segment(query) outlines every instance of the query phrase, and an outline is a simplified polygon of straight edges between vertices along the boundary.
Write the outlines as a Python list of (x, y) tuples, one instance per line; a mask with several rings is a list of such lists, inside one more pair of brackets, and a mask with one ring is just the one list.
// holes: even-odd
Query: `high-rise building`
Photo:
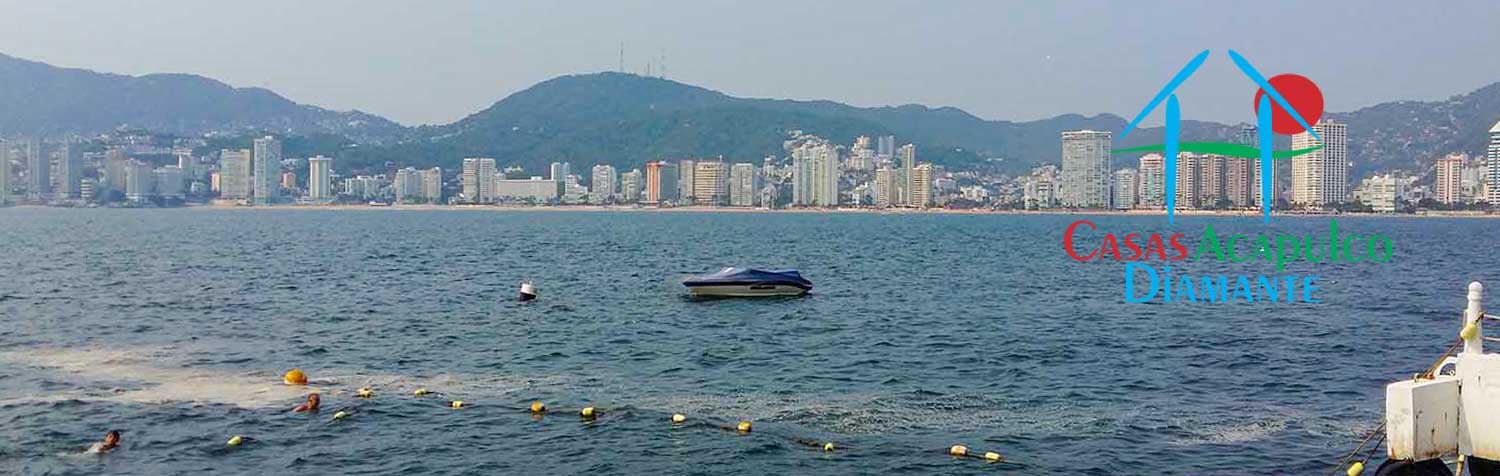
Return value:
[[(1324, 120), (1313, 126), (1313, 130), (1322, 139), (1321, 148), (1292, 158), (1292, 202), (1300, 205), (1321, 206), (1347, 201), (1349, 167), (1347, 125), (1328, 120)], [(1321, 144), (1309, 132), (1305, 131), (1292, 136), (1292, 149), (1301, 149), (1315, 147)]]
[(1248, 207), (1254, 205), (1251, 190), (1259, 187), (1259, 183), (1254, 180), (1252, 169), (1254, 161), (1248, 158), (1240, 157), (1223, 157), (1224, 200), (1234, 207)]
[(1162, 155), (1153, 153), (1141, 156), (1138, 161), (1137, 176), (1137, 204), (1148, 207), (1162, 207), (1165, 203), (1165, 178), (1164, 159)]
[(1176, 167), (1175, 188), (1175, 206), (1180, 209), (1195, 209), (1203, 206), (1201, 190), (1202, 163), (1204, 156), (1194, 153), (1181, 153)]
[(1436, 162), (1434, 194), (1434, 198), (1440, 203), (1451, 204), (1460, 202), (1463, 190), (1462, 175), (1466, 165), (1467, 157), (1461, 154), (1450, 154)]
[(184, 184), (186, 179), (186, 175), (182, 168), (174, 165), (170, 165), (157, 168), (152, 172), (154, 185), (154, 194), (163, 198), (180, 199), (184, 198)]
[(319, 155), (309, 159), (309, 174), (307, 182), (307, 198), (314, 201), (324, 201), (333, 199), (331, 176), (331, 166), (332, 158)]
[(148, 201), (153, 193), (154, 180), (155, 176), (151, 164), (137, 160), (132, 160), (126, 167), (126, 187), (125, 194), (128, 201), (139, 203)]
[(26, 147), (28, 187), (27, 198), (33, 201), (45, 201), (51, 197), (50, 159), (43, 149), (43, 144), (39, 139), (33, 138), (26, 141)]
[(751, 207), (755, 206), (758, 184), (758, 176), (753, 163), (736, 163), (731, 167), (729, 181), (729, 205), (739, 207)]
[(497, 175), (495, 180), (494, 193), (496, 200), (508, 202), (518, 202), (539, 204), (551, 202), (559, 198), (559, 193), (563, 187), (554, 180), (544, 179), (540, 177), (532, 177), (528, 179), (506, 179), (501, 175)]
[(469, 203), (486, 203), (494, 199), (493, 191), (496, 169), (495, 158), (465, 158), (462, 162), (462, 167), (460, 176), (462, 201)]
[(917, 152), (914, 144), (906, 144), (897, 151), (901, 165), (901, 171), (903, 179), (901, 185), (901, 204), (907, 206), (912, 206), (914, 201), (912, 196), (913, 184), (913, 172), (916, 165), (916, 158)]
[(1489, 131), (1489, 140), (1486, 153), (1486, 165), (1487, 201), (1493, 207), (1500, 207), (1500, 122), (1497, 122)]
[(1201, 170), (1199, 176), (1201, 180), (1200, 185), (1200, 200), (1202, 208), (1217, 208), (1221, 201), (1226, 199), (1226, 174), (1225, 170), (1226, 162), (1225, 157), (1220, 155), (1204, 155), (1201, 159), (1200, 164)]
[(422, 171), (421, 180), (421, 197), (428, 203), (442, 203), (442, 169), (438, 167), (434, 167)]
[(677, 164), (660, 161), (646, 163), (646, 192), (645, 203), (653, 205), (668, 204), (675, 202), (680, 196), (679, 180), (680, 176)]
[(253, 198), (256, 205), (269, 205), (275, 203), (280, 194), (280, 181), (282, 160), (282, 143), (274, 137), (267, 136), (253, 140), (254, 182)]
[(556, 182), (561, 182), (565, 180), (568, 175), (571, 175), (571, 170), (570, 163), (564, 162), (552, 162), (550, 165), (550, 174), (549, 179)]
[(617, 193), (616, 187), (617, 175), (616, 169), (610, 165), (601, 164), (593, 167), (592, 169), (590, 186), (595, 200), (600, 203), (605, 203), (612, 199)]
[(80, 190), (82, 166), (82, 145), (71, 141), (66, 141), (60, 147), (58, 152), (55, 194), (59, 199), (76, 199), (80, 197)]
[(1082, 208), (1105, 208), (1109, 207), (1110, 193), (1109, 189), (1112, 133), (1108, 132), (1082, 130), (1062, 132), (1062, 178), (1061, 201), (1064, 206)]
[(695, 203), (703, 205), (711, 205), (716, 206), (725, 204), (728, 199), (729, 187), (729, 166), (720, 159), (716, 161), (699, 161), (695, 165), (693, 192)]
[(877, 160), (882, 159), (888, 161), (894, 157), (896, 152), (895, 140), (895, 136), (891, 135), (877, 137), (876, 144), (876, 149), (875, 153)]
[[(251, 183), (252, 171), (251, 150), (245, 149), (222, 149), (220, 153), (220, 169), (219, 173), (220, 189), (220, 197), (225, 199), (242, 200), (250, 198), (251, 194)], [(112, 177), (111, 186), (115, 183)], [(121, 187), (125, 186), (122, 179)]]
[(899, 183), (900, 177), (900, 173), (892, 167), (886, 166), (877, 169), (875, 176), (875, 186), (874, 199), (876, 207), (886, 208), (900, 205), (900, 193), (901, 187)]
[(933, 196), (934, 168), (931, 163), (922, 163), (914, 168), (910, 176), (911, 196), (911, 206), (922, 208), (926, 208), (934, 205), (935, 201)]
[(690, 160), (679, 160), (678, 177), (678, 200), (683, 203), (693, 203), (695, 200), (694, 191), (696, 180), (695, 174), (696, 170), (694, 161)]
[(126, 170), (129, 161), (129, 157), (125, 150), (118, 148), (112, 148), (106, 151), (104, 162), (104, 179), (100, 189), (106, 193), (115, 192), (124, 193), (126, 174)]
[(825, 141), (815, 141), (805, 143), (792, 150), (793, 169), (793, 204), (801, 206), (834, 207), (838, 206), (838, 154), (835, 146)]
[(11, 168), (11, 163), (13, 155), (13, 144), (11, 143), (0, 141), (0, 206), (4, 206), (12, 203)]
[(1116, 209), (1128, 209), (1133, 208), (1137, 201), (1138, 175), (1137, 170), (1133, 168), (1122, 168), (1113, 173), (1112, 183), (1113, 187), (1112, 192), (1112, 207)]
[(621, 190), (621, 199), (623, 203), (637, 203), (641, 201), (641, 194), (644, 182), (643, 173), (638, 169), (632, 169), (631, 171), (620, 174)]
[(392, 190), (397, 203), (404, 203), (409, 202), (422, 201), (422, 177), (421, 172), (412, 167), (407, 167), (402, 169), (397, 170), (392, 183)]

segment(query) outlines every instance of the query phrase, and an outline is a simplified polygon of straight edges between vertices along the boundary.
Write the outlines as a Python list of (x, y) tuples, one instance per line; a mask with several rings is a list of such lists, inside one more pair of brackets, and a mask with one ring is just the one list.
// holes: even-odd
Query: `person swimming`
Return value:
[(320, 397), (318, 393), (312, 393), (307, 396), (307, 401), (304, 403), (297, 406), (292, 409), (293, 412), (314, 412), (318, 411), (320, 403)]
[(109, 431), (101, 442), (97, 442), (90, 446), (87, 452), (89, 453), (102, 454), (117, 448), (120, 437), (118, 429)]

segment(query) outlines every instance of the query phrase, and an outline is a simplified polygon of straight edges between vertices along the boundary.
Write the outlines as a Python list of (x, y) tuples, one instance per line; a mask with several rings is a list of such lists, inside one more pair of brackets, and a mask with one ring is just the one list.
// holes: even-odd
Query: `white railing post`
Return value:
[(1483, 285), (1478, 282), (1473, 282), (1468, 286), (1467, 305), (1464, 315), (1463, 325), (1466, 327), (1471, 324), (1475, 326), (1476, 332), (1464, 339), (1464, 347), (1463, 352), (1467, 354), (1483, 354), (1483, 327), (1480, 318), (1483, 312), (1482, 301)]

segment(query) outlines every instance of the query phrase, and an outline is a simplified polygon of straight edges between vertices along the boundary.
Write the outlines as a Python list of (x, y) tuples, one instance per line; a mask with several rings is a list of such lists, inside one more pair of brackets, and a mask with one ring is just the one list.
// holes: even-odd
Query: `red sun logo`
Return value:
[[(1309, 125), (1316, 125), (1323, 113), (1324, 101), (1320, 90), (1315, 83), (1303, 76), (1294, 74), (1283, 74), (1268, 79), (1270, 84), (1298, 113)], [(1271, 102), (1273, 131), (1279, 134), (1288, 135), (1300, 133), (1306, 130), (1279, 104), (1273, 100)], [(1258, 89), (1252, 107), (1258, 110), (1261, 98), (1265, 93), (1264, 89)]]

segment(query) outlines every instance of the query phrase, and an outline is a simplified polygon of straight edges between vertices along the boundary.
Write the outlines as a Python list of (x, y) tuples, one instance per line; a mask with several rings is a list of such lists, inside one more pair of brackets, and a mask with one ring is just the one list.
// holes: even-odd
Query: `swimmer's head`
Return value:
[(116, 446), (120, 438), (120, 435), (118, 430), (110, 430), (106, 435), (103, 442), (105, 447), (111, 447)]
[(310, 393), (307, 398), (307, 403), (312, 407), (317, 407), (320, 402), (320, 395), (317, 393)]

